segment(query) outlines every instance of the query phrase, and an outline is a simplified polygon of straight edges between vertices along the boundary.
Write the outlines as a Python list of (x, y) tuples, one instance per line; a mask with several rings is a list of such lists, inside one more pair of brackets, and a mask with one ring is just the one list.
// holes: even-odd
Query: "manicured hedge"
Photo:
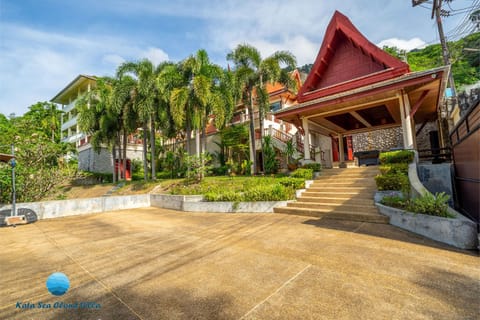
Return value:
[(308, 169), (312, 169), (314, 173), (315, 172), (320, 172), (321, 170), (321, 164), (316, 162), (312, 163), (308, 163), (302, 166), (302, 168)]
[(291, 177), (294, 178), (301, 178), (307, 180), (312, 180), (313, 178), (313, 169), (299, 168), (297, 169), (291, 173)]
[(394, 151), (384, 152), (380, 153), (379, 158), (381, 164), (403, 163), (407, 163), (407, 164), (412, 162), (414, 158), (414, 152), (410, 150), (396, 150), (398, 151)]
[(406, 163), (393, 163), (389, 164), (386, 164), (379, 166), (379, 171), (380, 169), (381, 174), (401, 174), (408, 175), (408, 164)]
[(409, 190), (409, 181), (408, 176), (400, 173), (394, 173), (396, 174), (391, 174), (377, 175), (375, 178), (378, 190), (382, 191), (389, 190), (395, 190), (404, 191)]

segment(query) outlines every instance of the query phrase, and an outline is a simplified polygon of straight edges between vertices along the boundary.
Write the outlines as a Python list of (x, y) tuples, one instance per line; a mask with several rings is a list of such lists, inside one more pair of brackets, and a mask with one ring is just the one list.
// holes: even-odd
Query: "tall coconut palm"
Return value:
[(117, 158), (116, 146), (119, 129), (118, 116), (112, 107), (113, 88), (112, 85), (115, 80), (111, 78), (105, 77), (97, 79), (96, 87), (82, 96), (76, 103), (76, 107), (79, 113), (78, 118), (78, 122), (81, 130), (91, 136), (91, 143), (95, 151), (99, 152), (104, 144), (108, 145), (111, 149), (113, 162), (113, 169), (112, 174), (113, 178), (113, 182), (116, 182), (117, 176), (115, 161)]
[(195, 56), (191, 56), (182, 62), (181, 67), (183, 74), (183, 80), (179, 87), (176, 88), (172, 91), (170, 101), (171, 109), (171, 113), (177, 127), (185, 127), (187, 136), (187, 148), (190, 153), (190, 138), (192, 129), (196, 131), (197, 144), (195, 149), (198, 156), (201, 153), (199, 139), (199, 133), (207, 105), (210, 98), (212, 87), (211, 68), (212, 66), (209, 61), (208, 56), (205, 50), (199, 50)]
[(176, 128), (171, 113), (170, 98), (174, 89), (178, 87), (182, 86), (184, 79), (179, 64), (168, 62), (164, 62), (157, 67), (156, 74), (157, 75), (156, 82), (158, 103), (157, 116), (157, 121), (161, 129), (160, 131), (163, 137), (167, 137), (171, 138), (176, 137)]
[(207, 52), (204, 50), (198, 50), (195, 55), (191, 56), (181, 63), (184, 77), (183, 83), (177, 88), (172, 91), (170, 102), (172, 116), (177, 126), (186, 128), (187, 137), (187, 147), (190, 151), (190, 137), (192, 128), (196, 133), (196, 155), (201, 157), (201, 153), (206, 151), (206, 128), (211, 117), (215, 116), (215, 123), (218, 127), (222, 127), (226, 123), (225, 119), (231, 117), (233, 108), (233, 100), (231, 88), (232, 77), (217, 65), (210, 62)]
[(242, 98), (243, 102), (248, 108), (250, 124), (250, 153), (252, 165), (250, 173), (255, 174), (257, 170), (255, 143), (254, 106), (255, 98), (258, 106), (260, 125), (260, 137), (263, 144), (263, 121), (269, 106), (269, 101), (268, 92), (266, 87), (267, 83), (279, 82), (288, 86), (292, 86), (292, 82), (286, 70), (295, 68), (296, 64), (296, 59), (290, 52), (284, 51), (277, 51), (263, 60), (260, 53), (254, 46), (246, 44), (240, 44), (231, 52), (227, 56), (227, 60), (232, 61), (235, 66), (235, 72), (236, 82), (242, 93)]
[(144, 168), (144, 180), (148, 181), (147, 144), (147, 135), (150, 135), (151, 150), (152, 179), (155, 179), (155, 170), (156, 164), (155, 153), (155, 125), (151, 125), (155, 115), (156, 83), (155, 67), (151, 61), (147, 59), (144, 59), (138, 62), (126, 62), (120, 65), (117, 70), (117, 77), (121, 78), (126, 74), (130, 73), (136, 77), (137, 83), (134, 94), (134, 98), (133, 107), (140, 120), (143, 132), (143, 156), (144, 160), (143, 164)]
[(137, 116), (134, 109), (134, 97), (135, 89), (137, 84), (135, 79), (125, 74), (122, 78), (116, 79), (113, 90), (112, 106), (118, 116), (119, 116), (121, 132), (121, 139), (122, 145), (120, 149), (124, 152), (123, 153), (119, 152), (120, 163), (122, 163), (122, 171), (125, 178), (127, 163), (127, 143), (128, 135), (134, 132), (138, 127)]

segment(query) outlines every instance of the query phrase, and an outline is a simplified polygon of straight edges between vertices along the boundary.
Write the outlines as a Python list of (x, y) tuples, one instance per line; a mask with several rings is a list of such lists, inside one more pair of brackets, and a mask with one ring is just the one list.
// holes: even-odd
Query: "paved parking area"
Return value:
[[(155, 208), (141, 209), (47, 220), (14, 228), (0, 228), (2, 247), (0, 255), (0, 319), (341, 319), (479, 319), (480, 265), (477, 253), (456, 250), (388, 225), (340, 221), (276, 214), (234, 214), (188, 213)], [(46, 290), (45, 281), (55, 271), (64, 272), (70, 278), (70, 289), (64, 296), (53, 296)], [(93, 302), (81, 308), (74, 306), (83, 302)], [(61, 303), (70, 304), (71, 308), (58, 307)], [(42, 303), (51, 308), (38, 308), (38, 303)]]

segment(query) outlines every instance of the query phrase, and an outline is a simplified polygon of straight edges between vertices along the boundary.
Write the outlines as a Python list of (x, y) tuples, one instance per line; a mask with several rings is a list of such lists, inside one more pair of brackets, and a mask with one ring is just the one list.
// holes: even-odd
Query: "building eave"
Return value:
[(90, 80), (95, 81), (98, 79), (94, 76), (92, 76), (80, 74), (65, 87), (56, 95), (49, 101), (52, 102), (61, 104), (65, 104), (65, 101), (61, 99), (63, 95), (69, 91), (75, 84), (80, 82), (80, 80)]
[(444, 80), (448, 75), (449, 69), (448, 65), (423, 71), (409, 73), (395, 78), (356, 88), (342, 92), (314, 99), (289, 107), (285, 108), (274, 113), (275, 116), (279, 118), (285, 118), (292, 115), (300, 113), (307, 110), (311, 107), (320, 107), (324, 104), (330, 104), (339, 99), (344, 99), (367, 93), (384, 89), (389, 90), (397, 88), (400, 89), (405, 86), (415, 84), (415, 82), (426, 81), (426, 77), (441, 73)]

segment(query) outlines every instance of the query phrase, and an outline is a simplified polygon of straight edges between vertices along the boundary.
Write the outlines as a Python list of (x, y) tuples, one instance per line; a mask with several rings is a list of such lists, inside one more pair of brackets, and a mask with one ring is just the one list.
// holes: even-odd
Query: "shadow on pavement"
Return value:
[(382, 224), (362, 222), (323, 218), (318, 219), (310, 219), (303, 222), (303, 224), (311, 225), (316, 227), (342, 231), (356, 233), (393, 240), (431, 247), (474, 256), (478, 256), (478, 251), (474, 250), (463, 250), (435, 241), (414, 233), (402, 229), (388, 224)]

